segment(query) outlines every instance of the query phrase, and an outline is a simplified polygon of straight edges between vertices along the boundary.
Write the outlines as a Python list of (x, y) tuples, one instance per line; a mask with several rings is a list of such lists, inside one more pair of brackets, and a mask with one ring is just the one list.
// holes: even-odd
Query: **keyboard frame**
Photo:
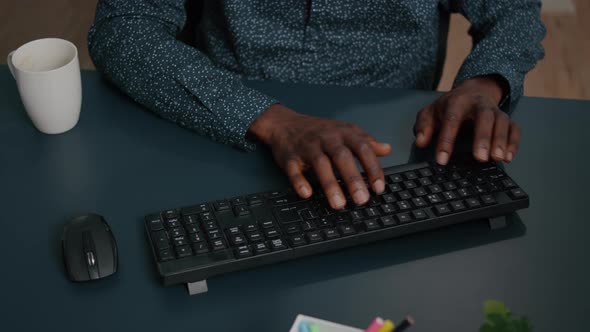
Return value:
[[(152, 244), (152, 238), (148, 223), (144, 221), (149, 243), (159, 276), (163, 285), (168, 286), (205, 280), (211, 277), (291, 260), (313, 255), (331, 252), (342, 249), (426, 231), (461, 223), (506, 215), (517, 210), (529, 207), (529, 196), (516, 200), (511, 199), (505, 192), (497, 192), (496, 199), (498, 203), (461, 212), (452, 212), (448, 215), (438, 216), (433, 213), (431, 204), (423, 209), (428, 214), (429, 218), (422, 221), (415, 221), (356, 234), (294, 248), (290, 247), (280, 251), (271, 251), (267, 253), (244, 258), (234, 258), (232, 246), (224, 250), (186, 257), (162, 262), (158, 260), (158, 254)], [(429, 162), (406, 164), (384, 168), (385, 175), (415, 170), (433, 166)], [(274, 221), (278, 224), (277, 219), (273, 212)], [(211, 206), (214, 201), (208, 201)], [(160, 214), (160, 212), (148, 215)], [(213, 210), (218, 218), (217, 212)], [(226, 244), (227, 239), (224, 233)]]

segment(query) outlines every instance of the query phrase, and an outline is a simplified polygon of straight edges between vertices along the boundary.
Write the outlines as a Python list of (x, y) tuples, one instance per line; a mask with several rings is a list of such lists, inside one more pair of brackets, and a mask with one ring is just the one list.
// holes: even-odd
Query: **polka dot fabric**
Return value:
[(409, 0), (278, 0), (274, 1), (248, 0), (202, 1), (202, 18), (195, 34), (200, 36), (195, 48), (179, 41), (175, 38), (186, 22), (185, 0), (99, 0), (94, 24), (89, 31), (89, 50), (96, 67), (110, 80), (136, 101), (165, 118), (217, 141), (250, 150), (255, 146), (244, 138), (248, 127), (262, 111), (278, 101), (242, 84), (243, 78), (330, 85), (415, 88), (432, 89), (435, 78), (440, 6), (463, 14), (472, 22), (473, 50), (460, 70), (456, 84), (475, 75), (500, 74), (509, 83), (512, 100), (521, 96), (524, 76), (544, 54), (540, 43), (545, 32), (539, 17), (540, 1), (514, 0), (467, 0), (463, 1)]

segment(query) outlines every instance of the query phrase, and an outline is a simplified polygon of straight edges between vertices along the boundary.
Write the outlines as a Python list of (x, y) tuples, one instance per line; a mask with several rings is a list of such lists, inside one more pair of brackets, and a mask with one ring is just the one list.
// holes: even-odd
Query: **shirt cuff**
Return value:
[(510, 114), (511, 107), (523, 94), (523, 85), (524, 75), (516, 71), (507, 64), (498, 64), (497, 61), (487, 61), (489, 60), (478, 61), (468, 60), (463, 65), (457, 75), (452, 88), (454, 88), (463, 82), (470, 79), (481, 76), (497, 76), (504, 80), (507, 88), (504, 90), (504, 94), (498, 106), (503, 110)]
[(203, 69), (193, 65), (187, 65), (178, 75), (177, 80), (202, 103), (205, 108), (215, 116), (222, 125), (218, 128), (213, 128), (212, 136), (217, 141), (237, 147), (247, 151), (255, 151), (256, 144), (246, 139), (246, 133), (252, 122), (264, 111), (273, 104), (279, 102), (273, 98), (253, 89), (246, 87), (239, 76), (220, 70)]

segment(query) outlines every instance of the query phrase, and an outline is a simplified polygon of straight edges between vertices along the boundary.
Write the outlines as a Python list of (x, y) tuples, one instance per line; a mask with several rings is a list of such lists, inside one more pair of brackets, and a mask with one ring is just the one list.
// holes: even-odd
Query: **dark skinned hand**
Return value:
[(472, 121), (474, 125), (473, 157), (478, 160), (484, 162), (490, 160), (511, 162), (517, 153), (520, 137), (520, 129), (518, 125), (510, 120), (509, 116), (498, 108), (498, 104), (502, 97), (502, 89), (497, 79), (493, 77), (478, 77), (463, 82), (452, 90), (446, 93), (418, 113), (415, 126), (416, 136), (416, 146), (423, 148), (429, 144), (436, 130), (440, 130), (435, 150), (437, 163), (444, 165), (449, 161), (459, 129), (465, 121)]
[(355, 162), (358, 158), (365, 171), (372, 190), (378, 193), (384, 191), (385, 183), (382, 168), (377, 157), (389, 154), (391, 150), (390, 144), (380, 143), (357, 126), (349, 123), (300, 114), (280, 104), (274, 104), (261, 114), (249, 128), (249, 133), (271, 148), (275, 160), (288, 176), (293, 187), (300, 197), (307, 198), (312, 195), (312, 187), (304, 175), (305, 170), (312, 169), (316, 175), (323, 190), (332, 208), (341, 210), (346, 204), (345, 195), (335, 177), (334, 168), (338, 170), (354, 202), (360, 205), (366, 203), (369, 198), (368, 189)]

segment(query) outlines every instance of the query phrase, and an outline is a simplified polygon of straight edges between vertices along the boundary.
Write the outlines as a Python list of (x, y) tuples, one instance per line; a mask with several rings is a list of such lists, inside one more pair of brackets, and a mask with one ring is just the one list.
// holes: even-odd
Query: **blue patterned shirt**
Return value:
[(472, 22), (470, 33), (475, 45), (460, 69), (455, 84), (476, 76), (497, 74), (507, 82), (511, 99), (522, 96), (524, 75), (543, 57), (542, 40), (546, 32), (540, 20), (540, 0), (236, 0), (99, 0), (94, 23), (89, 32), (89, 50), (96, 67), (111, 81), (136, 101), (165, 118), (220, 142), (251, 150), (254, 146), (246, 138), (247, 129), (260, 113), (278, 101), (244, 85), (242, 79), (271, 80), (331, 85), (432, 89), (437, 79), (439, 45), (441, 20), (449, 12), (459, 12)]

